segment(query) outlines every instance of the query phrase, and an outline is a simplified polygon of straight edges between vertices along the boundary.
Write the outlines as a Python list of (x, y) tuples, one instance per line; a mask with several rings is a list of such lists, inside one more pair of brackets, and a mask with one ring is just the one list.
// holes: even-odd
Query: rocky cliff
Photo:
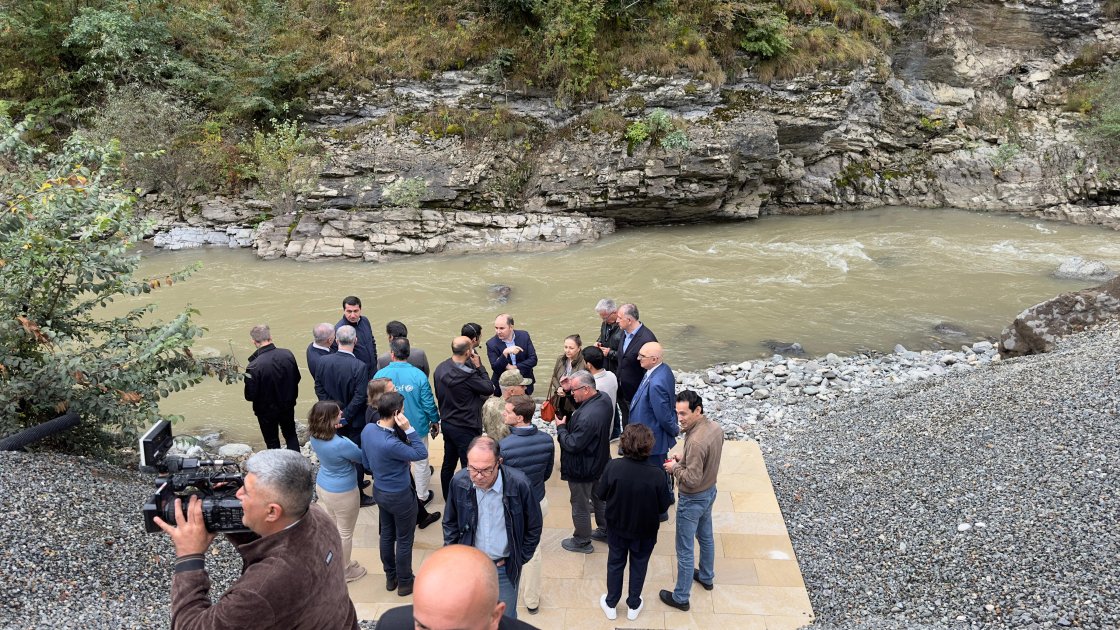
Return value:
[[(754, 218), (766, 214), (812, 214), (890, 204), (1028, 213), (1038, 217), (1120, 229), (1119, 185), (1080, 143), (1084, 114), (1066, 111), (1066, 93), (1090, 70), (1108, 62), (1120, 49), (1120, 23), (1104, 18), (1101, 3), (1084, 0), (983, 1), (954, 4), (923, 26), (888, 16), (898, 27), (897, 43), (889, 55), (858, 69), (762, 83), (749, 76), (719, 87), (687, 77), (634, 76), (606, 102), (559, 110), (544, 97), (508, 93), (470, 73), (444, 73), (426, 83), (386, 86), (369, 94), (319, 94), (310, 121), (328, 156), (317, 190), (305, 196), (294, 214), (277, 216), (258, 200), (207, 199), (185, 225), (164, 222), (158, 243), (173, 248), (208, 242), (253, 247), (264, 258), (383, 260), (393, 256), (440, 252), (537, 250), (596, 239), (619, 226)], [(628, 142), (622, 128), (660, 108), (687, 134), (687, 143)], [(381, 192), (386, 185), (403, 178), (422, 178), (428, 186), (416, 208), (392, 208)], [(464, 114), (482, 131), (465, 130)]]

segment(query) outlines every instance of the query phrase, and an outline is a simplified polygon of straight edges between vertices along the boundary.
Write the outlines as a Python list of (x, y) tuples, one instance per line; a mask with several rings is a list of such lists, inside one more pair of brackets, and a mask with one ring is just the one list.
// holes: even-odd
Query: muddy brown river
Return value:
[[(507, 311), (515, 317), (517, 328), (530, 331), (543, 365), (551, 366), (567, 334), (578, 333), (592, 343), (599, 329), (593, 306), (602, 296), (638, 304), (642, 319), (664, 343), (666, 362), (675, 369), (696, 370), (715, 363), (769, 356), (767, 342), (800, 343), (810, 356), (864, 350), (890, 352), (898, 342), (910, 349), (950, 346), (997, 335), (1020, 310), (1059, 293), (1095, 284), (1051, 277), (1060, 262), (1075, 256), (1102, 261), (1120, 270), (1120, 236), (1116, 232), (995, 214), (945, 210), (886, 208), (816, 217), (769, 217), (746, 223), (630, 229), (591, 244), (557, 252), (423, 257), (386, 263), (261, 261), (249, 250), (146, 251), (141, 273), (153, 276), (200, 261), (204, 268), (189, 280), (143, 298), (158, 303), (157, 315), (166, 320), (188, 304), (202, 312), (196, 321), (210, 331), (198, 346), (232, 353), (243, 363), (253, 349), (247, 332), (255, 323), (269, 323), (278, 346), (292, 348), (304, 371), (297, 417), (316, 399), (303, 355), (316, 322), (339, 320), (344, 295), (360, 296), (378, 337), (379, 351), (385, 351), (384, 323), (393, 318), (406, 322), (414, 345), (426, 349), (433, 366), (448, 356), (450, 340), (465, 322), (478, 321), (490, 336), (495, 315)], [(190, 434), (222, 431), (224, 440), (263, 444), (241, 387), (209, 382), (163, 401), (162, 410), (186, 416), (175, 432)], [(967, 332), (965, 337), (938, 337), (933, 328), (945, 322)], [(507, 304), (496, 302), (490, 287), (501, 284), (512, 288)]]

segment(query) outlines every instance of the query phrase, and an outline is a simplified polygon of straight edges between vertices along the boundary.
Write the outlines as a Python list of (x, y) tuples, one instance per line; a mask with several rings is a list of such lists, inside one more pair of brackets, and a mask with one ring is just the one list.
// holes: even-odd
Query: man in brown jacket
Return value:
[[(679, 491), (677, 505), (676, 530), (677, 580), (674, 590), (661, 590), (659, 596), (663, 603), (683, 611), (688, 611), (692, 582), (696, 581), (707, 590), (712, 590), (714, 575), (714, 541), (712, 525), (712, 508), (717, 493), (715, 485), (721, 457), (724, 432), (720, 426), (703, 415), (703, 402), (699, 395), (688, 389), (676, 395), (676, 412), (682, 431), (686, 435), (682, 455), (674, 454), (664, 463), (664, 469), (676, 479)], [(693, 538), (698, 541), (700, 549), (699, 570), (693, 567)]]
[[(309, 461), (297, 452), (283, 449), (258, 452), (246, 462), (247, 475), (237, 495), (243, 506), (243, 524), (256, 535), (241, 544), (230, 536), (243, 560), (242, 576), (213, 605), (209, 596), (210, 582), (204, 566), (204, 555), (215, 535), (206, 530), (199, 498), (191, 496), (186, 519), (178, 518), (177, 527), (155, 517), (160, 527), (171, 536), (177, 553), (172, 584), (171, 623), (173, 630), (198, 629), (298, 629), (342, 628), (358, 630), (356, 611), (349, 597), (342, 565), (341, 540), (333, 520), (317, 505), (311, 505), (314, 482)], [(175, 500), (175, 514), (182, 514), (180, 499)]]

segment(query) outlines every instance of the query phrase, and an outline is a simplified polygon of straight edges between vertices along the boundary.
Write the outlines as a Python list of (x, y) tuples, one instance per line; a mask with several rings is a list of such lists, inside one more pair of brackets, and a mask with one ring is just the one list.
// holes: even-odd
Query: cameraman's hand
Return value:
[(202, 512), (202, 501), (196, 496), (192, 495), (189, 500), (188, 510), (186, 518), (179, 518), (182, 514), (181, 499), (175, 498), (175, 513), (179, 522), (177, 526), (170, 525), (158, 516), (152, 520), (171, 537), (175, 545), (177, 557), (204, 553), (215, 537), (215, 533), (210, 533), (206, 529)]

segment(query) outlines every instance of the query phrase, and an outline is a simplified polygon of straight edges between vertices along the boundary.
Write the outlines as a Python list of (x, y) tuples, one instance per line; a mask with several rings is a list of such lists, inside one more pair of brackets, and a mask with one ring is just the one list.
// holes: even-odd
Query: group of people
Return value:
[[(678, 580), (673, 589), (659, 591), (662, 602), (686, 611), (693, 581), (710, 590), (715, 575), (711, 514), (723, 438), (722, 428), (703, 417), (703, 401), (692, 391), (675, 392), (675, 381), (654, 333), (641, 323), (636, 305), (602, 300), (594, 307), (602, 322), (596, 343), (584, 347), (579, 334), (566, 337), (543, 395), (542, 418), (555, 417), (556, 439), (536, 428), (537, 403), (533, 398), (537, 354), (528, 331), (514, 328), (513, 316), (501, 314), (494, 320), (495, 335), (483, 342), (481, 325), (467, 322), (451, 342), (451, 356), (431, 370), (425, 352), (410, 345), (405, 324), (393, 320), (386, 327), (389, 352), (378, 356), (371, 325), (357, 296), (345, 297), (341, 321), (316, 325), (306, 356), (318, 400), (307, 415), (311, 446), (320, 463), (313, 483), (319, 502), (311, 507), (310, 487), (290, 490), (276, 485), (293, 483), (293, 475), (263, 477), (248, 466), (243, 502), (260, 493), (268, 515), (291, 517), (280, 530), (254, 528), (247, 503), (245, 524), (264, 539), (280, 534), (293, 539), (297, 523), (333, 521), (336, 536), (300, 551), (319, 555), (313, 561), (337, 567), (338, 580), (359, 580), (367, 571), (351, 558), (353, 531), (361, 506), (379, 506), (379, 551), (388, 589), (404, 596), (413, 593), (412, 547), (416, 528), (425, 528), (442, 517), (425, 509), (433, 499), (428, 443), (442, 433), (445, 448), (439, 480), (445, 504), (442, 520), (444, 544), (473, 547), (494, 564), (502, 627), (515, 627), (519, 586), (524, 586), (526, 608), (536, 614), (540, 605), (540, 537), (549, 505), (544, 484), (552, 475), (556, 446), (560, 449), (560, 478), (568, 483), (574, 532), (560, 544), (571, 553), (594, 553), (593, 540), (608, 546), (608, 591), (599, 600), (607, 619), (616, 619), (626, 565), (630, 564), (627, 617), (634, 620), (642, 609), (645, 574), (660, 523), (667, 519), (676, 483)], [(300, 374), (293, 353), (273, 345), (269, 328), (261, 324), (249, 332), (256, 348), (246, 369), (245, 389), (269, 449), (300, 449), (294, 426)], [(176, 616), (209, 615), (226, 605), (229, 593), (212, 608), (198, 600), (208, 588), (200, 557), (213, 535), (201, 542), (193, 502), (184, 523), (163, 526), (177, 543), (176, 578), (192, 570), (190, 593), (174, 591), (194, 604), (172, 607)], [(263, 458), (308, 461), (299, 454), (267, 449), (249, 460)], [(231, 593), (250, 575), (249, 548), (262, 540), (237, 547), (246, 559), (246, 571)], [(668, 457), (682, 429), (686, 436), (683, 452)], [(276, 496), (297, 493), (300, 500), (281, 502)], [(617, 440), (621, 458), (612, 459), (611, 444)], [(699, 541), (699, 567), (694, 566), (694, 542)], [(485, 344), (489, 373), (479, 353)]]

